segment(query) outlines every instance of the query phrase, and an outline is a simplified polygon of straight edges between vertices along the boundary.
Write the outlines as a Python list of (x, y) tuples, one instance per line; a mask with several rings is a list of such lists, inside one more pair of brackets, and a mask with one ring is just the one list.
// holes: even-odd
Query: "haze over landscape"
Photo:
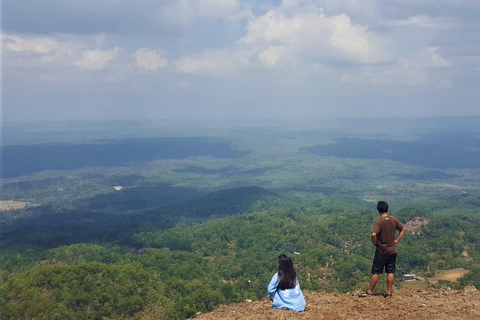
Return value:
[[(480, 47), (480, 2), (464, 0), (348, 0), (344, 1), (308, 0), (212, 0), (118, 1), (4, 0), (2, 4), (2, 86), (0, 204), (0, 319), (231, 319), (359, 319), (376, 316), (378, 311), (405, 319), (471, 319), (477, 317), (480, 285)], [(400, 244), (393, 297), (356, 297), (368, 287), (374, 249), (370, 240), (371, 226), (377, 217), (376, 202), (384, 199), (407, 230)], [(277, 257), (282, 252), (292, 257), (307, 300), (307, 310), (300, 314), (272, 309), (265, 290), (277, 267)], [(383, 277), (376, 290), (386, 287)]]

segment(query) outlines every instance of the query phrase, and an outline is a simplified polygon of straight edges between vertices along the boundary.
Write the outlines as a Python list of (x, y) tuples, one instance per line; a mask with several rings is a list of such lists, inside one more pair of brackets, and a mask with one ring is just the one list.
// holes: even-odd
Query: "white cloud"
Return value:
[(180, 72), (185, 73), (201, 73), (224, 74), (230, 74), (235, 71), (247, 67), (249, 64), (249, 60), (253, 57), (255, 52), (249, 51), (221, 50), (209, 51), (193, 56), (180, 58), (177, 62), (176, 65)]
[(79, 68), (94, 71), (102, 70), (106, 66), (107, 62), (111, 61), (115, 56), (118, 51), (118, 48), (114, 48), (113, 50), (102, 50), (98, 49), (92, 50), (86, 50), (81, 52), (81, 58), (73, 63)]
[[(142, 69), (154, 71), (167, 65), (167, 60), (163, 58), (158, 50), (147, 48), (139, 48), (134, 54), (126, 54), (124, 50), (117, 46), (108, 48), (108, 43), (112, 42), (112, 38), (105, 34), (100, 34), (84, 36), (80, 36), (65, 34), (56, 34), (48, 36), (35, 37), (19, 34), (4, 34), (2, 37), (4, 49), (2, 53), (4, 70), (10, 77), (25, 78), (25, 71), (29, 74), (28, 81), (45, 82), (53, 83), (57, 78), (59, 82), (74, 82), (91, 81), (84, 72), (79, 71), (93, 72), (103, 70), (110, 65), (109, 72), (102, 74), (101, 78), (96, 79), (100, 81), (115, 81), (128, 79), (128, 73), (132, 72), (131, 65), (138, 69)], [(64, 80), (63, 73), (69, 73), (68, 81)]]
[[(330, 23), (333, 30), (330, 40), (330, 44), (338, 53), (342, 55), (348, 60), (363, 63), (372, 63), (377, 62), (383, 58), (384, 50), (380, 38), (368, 32), (368, 27), (361, 26), (352, 24), (350, 19), (345, 13), (337, 16), (330, 18)], [(325, 31), (330, 31), (328, 26)]]
[(282, 61), (292, 61), (293, 57), (289, 50), (282, 46), (270, 46), (257, 54), (260, 61), (270, 67), (275, 67), (282, 63)]
[(134, 55), (135, 60), (138, 67), (153, 71), (159, 68), (165, 67), (168, 63), (166, 59), (162, 58), (157, 50), (146, 48), (139, 48)]
[[(72, 42), (69, 37), (57, 36), (56, 37), (50, 36), (34, 37), (23, 35), (18, 35), (4, 34), (2, 37), (4, 49), (2, 53), (5, 70), (12, 70), (12, 68), (19, 70), (34, 70), (41, 69), (46, 70), (47, 67), (52, 71), (58, 68), (63, 68), (70, 64), (75, 52), (80, 49), (78, 43)], [(17, 76), (17, 72), (12, 73)]]
[(302, 18), (302, 16), (297, 16), (291, 19), (288, 19), (281, 14), (271, 10), (264, 15), (250, 22), (247, 28), (247, 34), (237, 42), (244, 45), (257, 45), (265, 43), (289, 43), (298, 42), (301, 40), (297, 36), (301, 31), (305, 23)]
[(60, 34), (49, 36), (37, 37), (33, 37), (22, 35), (7, 35), (2, 36), (5, 49), (4, 54), (4, 63), (9, 68), (31, 69), (33, 76), (35, 70), (44, 72), (37, 79), (53, 79), (53, 76), (49, 77), (44, 73), (48, 70), (53, 73), (62, 70), (68, 70), (74, 67), (87, 70), (95, 71), (100, 70), (120, 52), (120, 48), (116, 47), (110, 50), (106, 50), (97, 48), (103, 46), (106, 36), (101, 34), (90, 36), (76, 36), (64, 34)]
[(291, 51), (301, 55), (313, 56), (319, 59), (325, 59), (340, 58), (351, 62), (362, 63), (373, 63), (383, 59), (386, 54), (385, 47), (381, 38), (368, 30), (368, 27), (353, 24), (348, 15), (342, 14), (328, 17), (320, 10), (302, 14), (295, 14), (291, 18), (278, 11), (271, 11), (249, 23), (247, 34), (237, 42), (244, 45), (280, 44), (289, 46)]
[(455, 28), (456, 26), (451, 19), (441, 17), (437, 17), (433, 18), (428, 16), (421, 15), (419, 16), (413, 16), (408, 19), (402, 20), (394, 20), (386, 22), (385, 25), (395, 27), (415, 27), (429, 29), (443, 30), (447, 30)]
[(443, 58), (437, 53), (438, 49), (437, 47), (427, 47), (422, 49), (418, 55), (412, 59), (399, 58), (399, 64), (402, 69), (407, 70), (418, 70), (418, 71), (426, 69), (439, 68), (448, 67), (452, 64), (447, 60)]
[(242, 70), (273, 68), (283, 67), (294, 62), (294, 58), (290, 51), (286, 48), (281, 46), (270, 46), (265, 48), (240, 48), (211, 51), (207, 51), (200, 54), (179, 59), (176, 64), (178, 70), (183, 73), (193, 74), (197, 73), (223, 75), (224, 76), (231, 76), (236, 74)]
[(41, 54), (45, 54), (54, 52), (58, 50), (60, 46), (58, 42), (54, 40), (44, 37), (22, 37), (13, 35), (11, 36), (7, 35), (3, 35), (2, 38), (3, 46), (7, 52), (23, 52), (28, 51)]
[(437, 47), (425, 47), (420, 53), (419, 58), (418, 60), (414, 62), (420, 68), (430, 68), (447, 67), (451, 65), (451, 63), (443, 58), (437, 53), (438, 49)]
[(361, 84), (388, 85), (399, 85), (414, 86), (424, 84), (432, 83), (438, 87), (453, 87), (454, 83), (448, 79), (438, 79), (430, 75), (434, 69), (443, 68), (451, 66), (450, 62), (440, 56), (437, 52), (438, 48), (434, 47), (426, 47), (419, 52), (413, 59), (399, 58), (394, 65), (387, 67), (365, 69), (358, 73), (344, 74), (340, 77), (340, 82), (345, 82)]
[(291, 8), (298, 3), (285, 1), (281, 7), (269, 11), (263, 15), (254, 19), (248, 23), (246, 34), (236, 42), (235, 46), (229, 49), (212, 50), (179, 59), (177, 66), (180, 71), (186, 73), (209, 73), (224, 74), (233, 70), (257, 68), (274, 68), (295, 66), (296, 61), (327, 64), (333, 60), (342, 61), (350, 63), (365, 64), (375, 63), (383, 60), (387, 55), (384, 42), (379, 36), (370, 31), (367, 27), (354, 24), (347, 15), (343, 14), (327, 17), (319, 7), (312, 11), (310, 6), (306, 6), (310, 8), (305, 12), (305, 6), (301, 7), (301, 13), (284, 14), (285, 8)]

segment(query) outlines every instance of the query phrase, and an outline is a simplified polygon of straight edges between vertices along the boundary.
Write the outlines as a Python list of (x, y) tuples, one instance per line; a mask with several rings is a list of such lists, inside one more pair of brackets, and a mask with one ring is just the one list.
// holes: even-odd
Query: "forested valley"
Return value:
[(480, 286), (480, 144), (479, 119), (461, 119), (463, 125), (460, 130), (456, 119), (419, 121), (391, 119), (398, 132), (375, 128), (367, 121), (353, 124), (348, 121), (334, 126), (323, 123), (251, 125), (191, 127), (183, 126), (137, 130), (133, 138), (114, 138), (133, 134), (129, 132), (78, 131), (64, 135), (61, 142), (50, 128), (9, 128), (2, 146), (2, 172), (0, 226), (0, 318), (8, 319), (185, 319), (199, 312), (208, 312), (223, 304), (260, 299), (266, 295), (266, 287), (277, 266), (277, 256), (282, 252), (293, 258), (303, 289), (343, 293), (367, 288), (374, 249), (370, 240), (371, 225), (378, 216), (375, 207), (378, 200), (386, 200), (390, 205), (392, 214), (405, 224), (408, 230), (399, 247), (396, 286), (404, 286), (400, 274), (413, 273), (427, 279), (440, 270), (462, 268), (468, 271), (456, 282), (440, 281), (426, 285), (460, 288), (467, 285)]

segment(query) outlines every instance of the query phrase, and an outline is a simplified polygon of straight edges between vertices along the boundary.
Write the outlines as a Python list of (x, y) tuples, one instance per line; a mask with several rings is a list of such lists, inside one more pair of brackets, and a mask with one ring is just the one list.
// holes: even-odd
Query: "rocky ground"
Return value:
[(418, 290), (404, 289), (394, 292), (392, 297), (385, 298), (381, 295), (359, 298), (358, 293), (350, 294), (334, 294), (304, 291), (307, 306), (305, 312), (297, 313), (292, 311), (271, 309), (271, 303), (267, 297), (259, 301), (240, 303), (222, 306), (208, 314), (198, 314), (193, 317), (197, 319), (220, 319), (224, 320), (241, 319), (253, 320), (274, 319), (284, 320), (291, 319), (371, 319), (375, 318), (388, 319), (413, 319), (417, 320), (426, 319), (430, 320), (459, 319), (480, 319), (480, 292), (473, 287), (468, 287), (462, 291), (448, 289), (424, 289)]

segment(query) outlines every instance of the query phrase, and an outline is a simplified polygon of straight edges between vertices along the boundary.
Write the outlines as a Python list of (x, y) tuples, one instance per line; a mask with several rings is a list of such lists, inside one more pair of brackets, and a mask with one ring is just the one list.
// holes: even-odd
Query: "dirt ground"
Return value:
[(422, 230), (422, 226), (426, 226), (427, 225), (429, 221), (427, 218), (423, 217), (416, 217), (411, 220), (405, 223), (405, 229), (408, 231), (416, 233), (420, 232)]
[(304, 291), (307, 306), (304, 312), (297, 313), (292, 311), (271, 309), (271, 304), (268, 298), (253, 302), (247, 302), (222, 306), (208, 314), (198, 314), (191, 319), (214, 319), (231, 320), (236, 319), (257, 320), (278, 319), (282, 320), (295, 319), (331, 319), (335, 320), (354, 319), (371, 319), (375, 318), (388, 319), (443, 320), (450, 319), (480, 319), (480, 292), (473, 287), (468, 287), (462, 291), (447, 289), (424, 289), (418, 290), (404, 289), (394, 292), (392, 297), (385, 298), (381, 295), (359, 298), (358, 293), (350, 294), (333, 294)]

